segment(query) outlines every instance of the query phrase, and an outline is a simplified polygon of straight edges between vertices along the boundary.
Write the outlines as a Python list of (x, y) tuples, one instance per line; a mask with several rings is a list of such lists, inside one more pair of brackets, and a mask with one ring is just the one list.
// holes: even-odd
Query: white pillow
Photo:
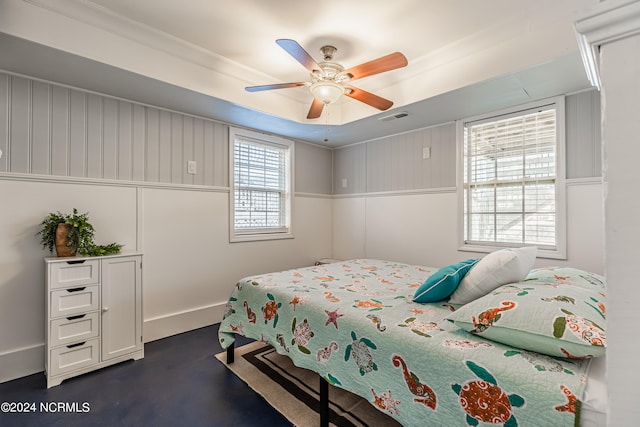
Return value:
[(521, 248), (507, 248), (490, 253), (480, 260), (466, 275), (448, 301), (453, 304), (466, 304), (489, 293), (498, 287), (506, 284), (520, 281), (524, 279), (532, 268), (536, 259), (537, 247), (525, 247)]

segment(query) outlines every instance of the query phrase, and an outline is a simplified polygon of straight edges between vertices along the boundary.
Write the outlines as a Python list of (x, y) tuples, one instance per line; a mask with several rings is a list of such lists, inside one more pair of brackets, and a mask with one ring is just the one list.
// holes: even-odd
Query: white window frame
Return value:
[[(229, 134), (229, 218), (230, 242), (240, 242), (266, 240), (287, 239), (293, 238), (293, 223), (294, 165), (294, 142), (286, 139), (239, 128), (229, 127)], [(235, 221), (236, 192), (235, 173), (236, 166), (235, 155), (235, 143), (238, 139), (262, 145), (273, 146), (280, 149), (284, 149), (286, 153), (286, 187), (283, 194), (284, 204), (282, 214), (282, 227), (274, 228), (235, 228)]]
[(464, 227), (465, 213), (465, 195), (464, 164), (466, 160), (464, 156), (464, 129), (466, 125), (473, 122), (488, 121), (493, 118), (497, 120), (511, 116), (517, 116), (523, 114), (528, 110), (547, 107), (555, 107), (556, 113), (556, 162), (555, 193), (556, 201), (555, 224), (556, 242), (555, 249), (545, 248), (538, 248), (537, 256), (541, 258), (566, 259), (566, 214), (567, 210), (566, 199), (566, 175), (565, 140), (566, 136), (565, 127), (565, 100), (563, 96), (551, 98), (514, 107), (490, 113), (467, 118), (456, 121), (457, 156), (458, 160), (457, 186), (458, 204), (458, 220), (459, 250), (463, 251), (484, 252), (489, 252), (506, 247), (513, 247), (526, 246), (527, 244), (516, 244), (492, 242), (470, 244), (465, 241), (465, 231)]

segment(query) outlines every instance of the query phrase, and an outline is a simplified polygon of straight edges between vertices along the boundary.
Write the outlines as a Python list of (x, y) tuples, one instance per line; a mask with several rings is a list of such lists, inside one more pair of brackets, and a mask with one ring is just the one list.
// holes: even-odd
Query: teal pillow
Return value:
[(414, 295), (413, 302), (426, 303), (440, 301), (445, 299), (451, 295), (456, 289), (460, 282), (467, 273), (479, 260), (477, 259), (468, 259), (468, 260), (446, 266), (437, 271), (427, 278), (427, 279), (417, 290)]

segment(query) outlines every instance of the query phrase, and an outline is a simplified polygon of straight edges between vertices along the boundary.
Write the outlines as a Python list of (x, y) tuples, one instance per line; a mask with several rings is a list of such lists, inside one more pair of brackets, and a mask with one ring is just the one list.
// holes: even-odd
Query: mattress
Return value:
[[(477, 425), (478, 420), (488, 422), (490, 409), (500, 408), (491, 420), (506, 425), (532, 425), (575, 426), (577, 417), (583, 427), (601, 426), (606, 413), (606, 391), (603, 372), (603, 358), (585, 360), (556, 358), (534, 354), (471, 334), (454, 326), (446, 317), (457, 309), (446, 302), (419, 305), (411, 300), (415, 289), (438, 269), (386, 261), (356, 260), (248, 277), (239, 281), (230, 297), (219, 331), (219, 339), (223, 349), (231, 345), (238, 334), (270, 343), (280, 353), (288, 355), (297, 366), (313, 370), (332, 384), (358, 394), (405, 425)], [(483, 387), (501, 396), (489, 409), (475, 408), (472, 412), (466, 405), (470, 391), (482, 393)]]

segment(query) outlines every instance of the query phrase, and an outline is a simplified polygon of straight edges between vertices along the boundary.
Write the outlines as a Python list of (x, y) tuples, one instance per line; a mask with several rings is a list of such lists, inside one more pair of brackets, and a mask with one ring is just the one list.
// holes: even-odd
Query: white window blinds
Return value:
[(236, 136), (233, 142), (233, 225), (235, 234), (285, 233), (289, 231), (289, 217), (290, 181), (289, 177), (290, 163), (290, 147)]
[(555, 105), (551, 105), (491, 119), (464, 124), (464, 234), (465, 244), (510, 246), (535, 245), (541, 249), (556, 250), (557, 243), (556, 202), (557, 141)]

